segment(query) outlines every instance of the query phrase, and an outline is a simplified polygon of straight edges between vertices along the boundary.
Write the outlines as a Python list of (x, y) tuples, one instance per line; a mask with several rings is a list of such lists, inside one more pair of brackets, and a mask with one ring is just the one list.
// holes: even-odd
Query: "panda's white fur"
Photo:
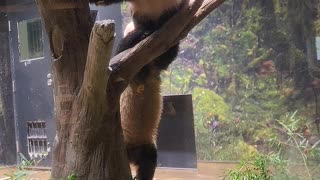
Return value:
[(124, 31), (123, 36), (125, 37), (131, 32), (135, 29), (135, 27), (133, 21), (131, 21), (126, 27)]
[[(160, 17), (165, 11), (169, 10), (178, 6), (184, 1), (182, 0), (133, 0), (129, 2), (131, 13), (133, 15), (137, 15), (145, 17), (147, 17), (150, 19), (156, 19)], [(124, 33), (124, 37), (125, 37), (136, 28), (133, 21), (131, 21), (126, 27)]]

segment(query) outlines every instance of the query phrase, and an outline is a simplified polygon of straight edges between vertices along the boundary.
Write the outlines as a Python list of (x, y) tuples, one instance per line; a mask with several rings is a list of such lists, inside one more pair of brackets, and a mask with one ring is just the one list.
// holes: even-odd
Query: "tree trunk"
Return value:
[(13, 100), (12, 102), (13, 96), (12, 85), (10, 53), (9, 48), (9, 30), (7, 14), (5, 13), (0, 13), (0, 73), (0, 165), (3, 164), (7, 165), (16, 163), (16, 156), (15, 135), (15, 126), (13, 114)]
[[(109, 76), (107, 69), (111, 54), (114, 38), (114, 26), (112, 23), (104, 24), (97, 24), (93, 29), (90, 40), (90, 47), (88, 46), (90, 33), (93, 24), (91, 20), (88, 2), (84, 0), (76, 3), (72, 3), (68, 0), (38, 0), (37, 2), (48, 33), (51, 49), (54, 59), (53, 68), (55, 91), (57, 126), (57, 132), (53, 152), (52, 179), (67, 179), (68, 176), (72, 175), (79, 179), (95, 179), (126, 180), (131, 179), (131, 177), (123, 140), (119, 115), (119, 101), (117, 100), (121, 93), (112, 90), (106, 91)], [(86, 65), (87, 53), (88, 59)]]

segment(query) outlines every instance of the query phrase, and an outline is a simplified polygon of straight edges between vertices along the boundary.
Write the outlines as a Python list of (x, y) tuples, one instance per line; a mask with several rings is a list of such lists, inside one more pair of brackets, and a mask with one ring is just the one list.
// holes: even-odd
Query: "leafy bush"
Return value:
[(280, 158), (279, 154), (273, 154), (267, 155), (259, 154), (259, 153), (249, 158), (241, 161), (241, 163), (234, 169), (230, 170), (227, 174), (224, 179), (231, 180), (270, 180), (277, 179), (281, 178), (282, 180), (289, 179), (286, 168), (288, 163)]

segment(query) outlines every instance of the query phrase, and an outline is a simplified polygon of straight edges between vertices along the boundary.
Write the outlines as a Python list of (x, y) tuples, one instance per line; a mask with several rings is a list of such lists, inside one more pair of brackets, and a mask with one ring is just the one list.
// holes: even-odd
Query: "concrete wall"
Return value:
[(13, 95), (12, 86), (11, 67), (9, 43), (9, 29), (7, 15), (6, 13), (0, 13), (0, 73), (0, 165), (11, 165), (16, 163), (16, 154), (15, 131), (15, 126), (13, 112)]

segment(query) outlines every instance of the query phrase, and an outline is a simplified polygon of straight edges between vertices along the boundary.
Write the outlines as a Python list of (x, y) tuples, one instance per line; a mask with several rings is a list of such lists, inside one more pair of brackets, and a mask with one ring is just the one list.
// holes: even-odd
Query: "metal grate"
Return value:
[(31, 19), (19, 22), (18, 25), (18, 33), (20, 57), (20, 62), (36, 60), (40, 60), (43, 59), (44, 53), (43, 37), (42, 30), (42, 26), (40, 18), (34, 18), (36, 19)]
[(32, 158), (43, 158), (47, 156), (50, 149), (48, 145), (48, 143), (46, 131), (46, 125), (45, 121), (34, 121), (30, 122), (27, 122), (28, 134), (27, 132), (28, 146), (28, 153), (31, 159)]

